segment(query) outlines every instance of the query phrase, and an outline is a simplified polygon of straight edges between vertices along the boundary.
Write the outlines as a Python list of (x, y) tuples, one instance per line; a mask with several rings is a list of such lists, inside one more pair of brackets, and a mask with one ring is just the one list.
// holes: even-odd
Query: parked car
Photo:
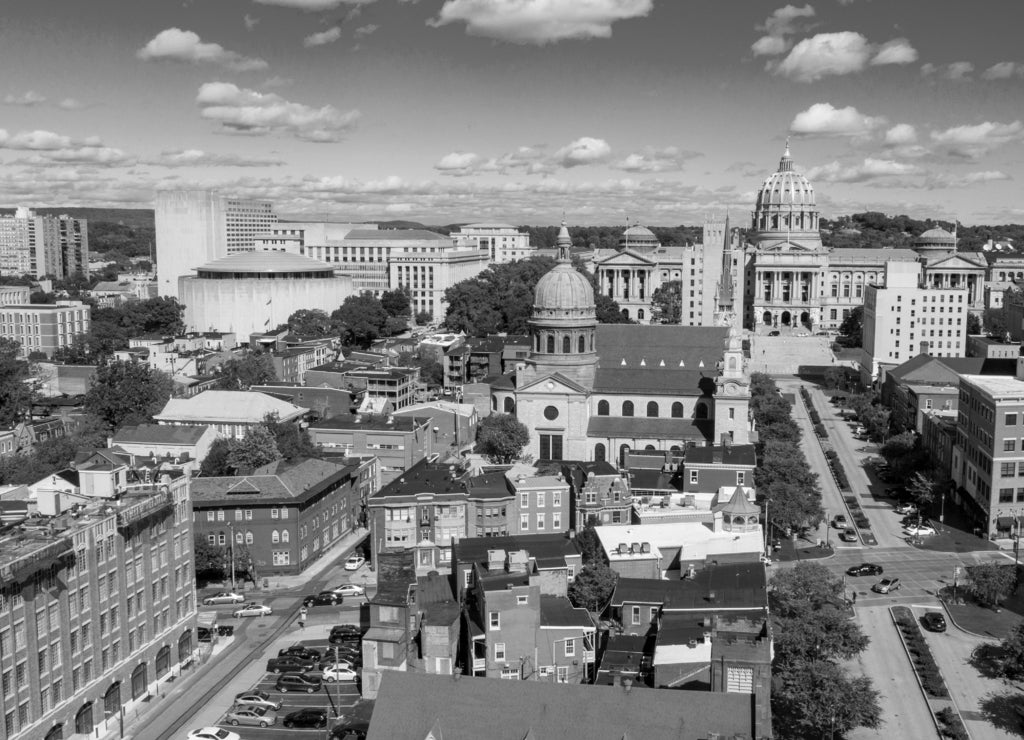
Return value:
[(346, 668), (354, 671), (361, 667), (361, 662), (353, 659), (343, 658), (336, 660), (330, 656), (330, 660), (325, 660), (321, 665), (321, 670), (326, 674), (327, 671), (334, 668)]
[(858, 542), (859, 540), (858, 536), (855, 530), (851, 528), (846, 528), (840, 533), (839, 537), (842, 541), (849, 542)]
[(931, 526), (922, 524), (921, 526), (915, 525), (907, 526), (905, 530), (909, 536), (928, 536), (936, 534), (936, 530)]
[(872, 586), (872, 591), (882, 594), (887, 594), (900, 588), (901, 584), (899, 578), (886, 578)]
[(317, 664), (317, 660), (302, 657), (294, 655), (286, 655), (268, 659), (266, 666), (266, 670), (273, 673), (302, 672), (313, 670)]
[(832, 526), (837, 529), (843, 529), (848, 527), (848, 522), (846, 516), (842, 514), (837, 514), (833, 519)]
[(883, 567), (879, 565), (870, 563), (861, 563), (863, 564), (853, 566), (847, 569), (846, 573), (851, 576), (874, 575), (881, 575), (883, 572)]
[(204, 598), (202, 604), (208, 606), (222, 604), (231, 604), (242, 603), (246, 600), (243, 595), (231, 592), (221, 592)]
[(307, 693), (313, 693), (321, 690), (322, 686), (322, 679), (317, 676), (310, 676), (299, 673), (285, 673), (278, 677), (275, 686), (276, 690), (285, 693), (292, 691), (304, 691)]
[(342, 625), (334, 625), (331, 629), (331, 634), (340, 634), (344, 633), (348, 634), (352, 634), (356, 636), (361, 636), (363, 630), (358, 625), (350, 624), (344, 624)]
[(281, 702), (272, 700), (267, 692), (255, 689), (235, 695), (234, 704), (240, 706), (259, 706), (275, 710), (279, 710), (281, 706)]
[(342, 602), (342, 597), (332, 592), (322, 592), (322, 593), (307, 596), (303, 601), (303, 606), (308, 608), (316, 606), (334, 606)]
[(311, 728), (321, 728), (326, 726), (328, 719), (328, 714), (325, 710), (313, 708), (307, 708), (292, 712), (283, 717), (283, 725), (288, 728), (296, 727)]
[(912, 503), (900, 503), (895, 507), (895, 511), (900, 514), (917, 514), (918, 512), (917, 506)]
[(268, 606), (255, 603), (250, 603), (236, 610), (232, 613), (235, 618), (248, 617), (268, 616), (272, 614), (272, 609)]
[(332, 663), (338, 660), (345, 660), (351, 662), (357, 662), (361, 663), (362, 657), (360, 646), (352, 643), (346, 644), (334, 644), (329, 650), (322, 663)]
[(945, 632), (947, 628), (946, 620), (941, 612), (929, 611), (924, 614), (921, 618), (921, 623), (927, 630), (935, 632)]
[(363, 586), (356, 584), (342, 584), (330, 590), (331, 592), (336, 594), (341, 597), (360, 597), (365, 595), (365, 589)]
[(358, 675), (354, 669), (340, 664), (333, 664), (323, 669), (323, 680), (327, 682), (333, 682), (337, 681), (344, 682), (353, 682), (358, 680)]
[(339, 725), (331, 730), (330, 740), (366, 740), (369, 724), (357, 720), (353, 720), (341, 725)]
[(236, 733), (214, 726), (209, 726), (190, 731), (185, 740), (241, 740), (240, 736)]
[(768, 336), (773, 337), (777, 337), (781, 335), (781, 332), (778, 330), (773, 330), (768, 333)]
[(365, 562), (365, 558), (361, 555), (357, 554), (353, 554), (345, 561), (344, 568), (347, 571), (354, 571), (359, 569)]
[(300, 644), (296, 644), (279, 650), (278, 657), (289, 656), (294, 656), (310, 660), (317, 661), (321, 660), (322, 654), (320, 650)]
[(340, 633), (336, 633), (332, 632), (328, 637), (328, 641), (330, 645), (350, 645), (357, 648), (361, 640), (361, 635), (346, 632)]
[(853, 431), (854, 435), (864, 435), (868, 433), (865, 427), (861, 425), (857, 425)]
[(225, 715), (224, 722), (235, 726), (244, 725), (249, 726), (268, 727), (276, 724), (276, 712), (265, 707), (249, 706), (247, 707), (237, 707), (232, 709)]

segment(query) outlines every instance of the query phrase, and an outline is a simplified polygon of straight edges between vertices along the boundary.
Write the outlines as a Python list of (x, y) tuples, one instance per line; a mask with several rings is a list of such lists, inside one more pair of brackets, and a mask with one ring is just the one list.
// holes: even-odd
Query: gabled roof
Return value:
[(915, 357), (893, 368), (886, 373), (896, 381), (904, 383), (958, 383), (958, 374), (980, 374), (985, 358), (938, 358), (925, 354), (920, 354)]
[(594, 629), (594, 623), (586, 608), (573, 607), (567, 597), (541, 595), (540, 600), (540, 623), (541, 627), (569, 628), (574, 627)]
[(206, 390), (190, 398), (169, 400), (162, 411), (153, 418), (158, 421), (177, 421), (197, 423), (261, 423), (268, 414), (274, 414), (282, 421), (290, 421), (310, 411), (263, 393), (248, 391)]
[(193, 478), (191, 489), (193, 503), (198, 508), (227, 503), (299, 503), (323, 490), (327, 486), (347, 475), (358, 466), (344, 465), (318, 459), (306, 459), (292, 464), (280, 465), (277, 473), (240, 476), (201, 477)]
[(142, 425), (124, 427), (114, 434), (113, 443), (117, 445), (124, 444), (184, 445), (195, 445), (210, 428), (206, 426), (189, 426), (144, 424)]
[[(537, 387), (546, 381), (550, 380), (577, 393), (588, 393), (587, 389), (582, 386), (578, 383), (557, 372), (555, 373), (547, 374), (537, 378), (519, 388), (518, 392), (523, 393), (532, 388)], [(555, 393), (562, 392), (556, 388), (550, 392)], [(549, 392), (545, 387), (545, 392)]]

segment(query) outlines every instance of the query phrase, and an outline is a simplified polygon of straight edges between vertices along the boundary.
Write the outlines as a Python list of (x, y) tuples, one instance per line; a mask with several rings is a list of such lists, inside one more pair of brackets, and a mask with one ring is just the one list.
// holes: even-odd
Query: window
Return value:
[(608, 416), (610, 412), (609, 406), (609, 402), (606, 400), (602, 400), (598, 402), (597, 411), (598, 416)]
[(545, 460), (563, 460), (563, 437), (559, 434), (540, 434), (540, 459)]
[(528, 604), (528, 595), (517, 595), (517, 605), (524, 605)]
[(1000, 488), (999, 493), (999, 503), (1013, 503), (1013, 488)]
[(659, 609), (655, 605), (650, 608), (650, 623), (656, 623)]
[(271, 519), (275, 519), (279, 518), (279, 510), (276, 508), (272, 508), (271, 511)]
[(690, 484), (697, 484), (699, 476), (699, 470), (690, 470)]
[(554, 512), (552, 516), (552, 529), (555, 531), (561, 531), (561, 512)]
[(638, 606), (632, 606), (632, 616), (631, 623), (634, 625), (640, 625), (640, 620), (641, 608)]
[(557, 508), (561, 506), (561, 492), (556, 491), (552, 493), (552, 505)]
[(647, 417), (652, 418), (657, 418), (659, 415), (659, 407), (657, 403), (653, 401), (649, 401), (647, 405)]
[(671, 418), (683, 418), (684, 414), (684, 408), (682, 402), (674, 402), (671, 407)]
[(624, 417), (630, 417), (634, 416), (634, 405), (632, 401), (623, 401), (621, 409), (621, 415)]
[(543, 531), (545, 528), (545, 514), (543, 513), (536, 514), (537, 531)]
[(288, 530), (281, 530), (281, 542), (288, 543), (290, 539), (290, 534)]
[(733, 407), (729, 407), (728, 410), (728, 417), (731, 421), (735, 419), (735, 408)]
[(209, 522), (215, 521), (215, 512), (212, 510), (208, 511), (207, 512), (207, 521), (211, 521)]
[(568, 666), (558, 666), (556, 676), (556, 683), (568, 683)]
[(217, 511), (217, 521), (224, 521), (225, 519), (225, 513), (223, 509)]
[(280, 542), (280, 534), (278, 530), (273, 530), (271, 534), (271, 542), (276, 544)]
[(500, 629), (500, 612), (495, 611), (491, 611), (489, 614), (489, 625), (490, 629), (496, 630)]
[(739, 487), (745, 485), (745, 471), (738, 471), (736, 475), (736, 482)]
[(494, 648), (494, 657), (495, 661), (505, 662), (505, 643), (495, 643)]
[(545, 492), (541, 491), (536, 493), (537, 503), (537, 508), (545, 508)]
[(576, 639), (567, 639), (564, 644), (564, 651), (565, 657), (574, 657), (576, 654), (575, 646), (576, 647)]
[(1017, 413), (1005, 413), (1005, 425), (1009, 426), (1013, 426), (1017, 424)]
[(523, 532), (529, 531), (529, 514), (521, 514), (520, 530)]

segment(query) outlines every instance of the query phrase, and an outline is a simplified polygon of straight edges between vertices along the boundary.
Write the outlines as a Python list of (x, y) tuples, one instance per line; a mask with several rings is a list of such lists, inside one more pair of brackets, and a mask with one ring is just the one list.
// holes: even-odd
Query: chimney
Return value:
[(497, 572), (504, 569), (506, 555), (505, 551), (501, 549), (489, 550), (487, 552), (488, 557), (487, 568), (489, 572)]
[(633, 683), (632, 679), (628, 677), (624, 677), (622, 681), (622, 685), (625, 693), (630, 694), (632, 689), (632, 685)]

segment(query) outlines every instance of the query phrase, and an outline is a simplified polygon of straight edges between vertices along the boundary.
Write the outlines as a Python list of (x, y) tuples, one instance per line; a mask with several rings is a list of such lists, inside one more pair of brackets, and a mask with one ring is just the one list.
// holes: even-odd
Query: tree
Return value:
[(113, 432), (124, 426), (151, 422), (154, 415), (160, 411), (171, 396), (172, 382), (168, 376), (145, 365), (127, 361), (111, 361), (98, 367), (84, 399), (84, 410), (102, 420)]
[(839, 332), (845, 339), (845, 344), (849, 347), (858, 347), (862, 346), (863, 338), (863, 306), (857, 306), (851, 310), (847, 316), (842, 322), (839, 328)]
[(878, 702), (879, 694), (873, 687), (870, 679), (864, 676), (852, 677), (841, 667), (829, 661), (812, 661), (786, 671), (780, 677), (779, 686), (772, 694), (773, 725), (780, 738), (807, 738), (840, 737), (857, 727), (876, 728), (881, 724), (881, 710)]
[(365, 348), (370, 346), (374, 340), (386, 334), (388, 315), (380, 301), (367, 291), (360, 295), (347, 297), (342, 305), (331, 314), (331, 318), (343, 331), (343, 343), (353, 345)]
[(273, 433), (263, 424), (258, 424), (249, 428), (242, 440), (237, 441), (231, 445), (227, 455), (227, 463), (238, 472), (246, 473), (281, 458)]
[(410, 309), (411, 305), (409, 289), (405, 287), (400, 287), (393, 290), (383, 293), (380, 300), (382, 306), (389, 316), (394, 317), (406, 317), (410, 316)]
[(600, 612), (610, 599), (619, 575), (609, 567), (602, 559), (598, 558), (586, 565), (575, 577), (568, 590), (569, 599), (577, 607), (585, 608), (593, 612)]
[(825, 517), (821, 502), (821, 494), (814, 488), (784, 480), (775, 480), (766, 489), (766, 499), (770, 502), (768, 512), (771, 522), (778, 527), (794, 531), (807, 527), (816, 527)]
[(1020, 622), (1000, 644), (1004, 655), (1001, 667), (1002, 674), (1006, 677), (1015, 680), (1024, 678), (1024, 622)]
[(996, 607), (1013, 592), (1016, 577), (1015, 566), (992, 563), (986, 563), (967, 567), (971, 591), (981, 605)]
[(201, 463), (200, 474), (206, 477), (219, 477), (233, 474), (233, 469), (228, 459), (230, 454), (233, 440), (218, 437), (212, 444), (206, 456)]
[(220, 376), (216, 388), (227, 390), (246, 390), (253, 385), (259, 385), (278, 380), (271, 356), (267, 354), (250, 352), (239, 358), (234, 358), (225, 362), (220, 372)]
[(595, 561), (604, 561), (603, 549), (600, 540), (596, 532), (595, 528), (599, 523), (599, 519), (597, 524), (588, 523), (585, 527), (578, 532), (576, 536), (576, 543), (581, 552), (584, 566)]
[(433, 319), (433, 314), (427, 311), (421, 311), (416, 313), (414, 318), (416, 324), (421, 326), (429, 324)]
[(880, 453), (888, 464), (896, 480), (907, 480), (926, 465), (928, 460), (928, 452), (922, 448), (918, 435), (912, 431), (907, 431), (889, 437), (881, 448)]
[(476, 452), (486, 455), (492, 462), (500, 464), (507, 464), (519, 457), (530, 438), (528, 429), (511, 414), (493, 414), (481, 420), (478, 426)]
[(662, 323), (679, 324), (681, 319), (682, 296), (681, 291), (681, 280), (671, 280), (661, 285), (652, 295), (652, 310), (660, 319)]
[(982, 324), (980, 319), (976, 313), (968, 313), (966, 323), (966, 328), (967, 334), (971, 335), (982, 334)]
[(1004, 308), (989, 307), (984, 310), (983, 315), (983, 320), (984, 330), (990, 335), (1002, 338), (1008, 331), (1008, 324)]
[(26, 382), (29, 377), (29, 364), (19, 358), (20, 343), (7, 338), (0, 338), (0, 428), (9, 428), (23, 420), (31, 408), (34, 393), (30, 384)]
[(808, 661), (838, 659), (848, 660), (856, 656), (867, 647), (869, 640), (856, 621), (851, 620), (845, 608), (835, 604), (824, 604), (811, 612), (792, 616), (779, 616), (773, 619), (774, 648), (777, 665), (788, 665)]
[(287, 323), (290, 331), (301, 336), (312, 337), (326, 337), (338, 335), (338, 328), (325, 311), (318, 309), (300, 309), (289, 316)]
[(843, 581), (822, 564), (815, 561), (800, 561), (793, 568), (776, 572), (771, 579), (769, 601), (773, 614), (785, 617), (794, 617), (811, 612), (826, 604), (842, 603)]
[(276, 415), (268, 414), (263, 423), (273, 437), (280, 456), (288, 460), (316, 457), (319, 449), (313, 444), (307, 430), (292, 423), (281, 423)]
[(929, 474), (922, 472), (915, 472), (907, 484), (907, 489), (914, 500), (918, 508), (918, 520), (919, 526), (921, 519), (923, 510), (931, 504), (934, 500), (938, 490), (939, 482)]
[(431, 355), (422, 355), (406, 351), (399, 353), (395, 363), (400, 367), (418, 367), (420, 371), (420, 380), (429, 387), (439, 386), (443, 385), (444, 375), (443, 366)]
[(824, 379), (825, 387), (829, 389), (845, 389), (848, 382), (848, 375), (846, 369), (842, 367), (832, 366), (826, 369), (824, 373)]
[(210, 544), (206, 535), (196, 532), (194, 536), (194, 569), (197, 574), (202, 574), (208, 577), (219, 578), (223, 576), (226, 558), (225, 548), (221, 546)]

